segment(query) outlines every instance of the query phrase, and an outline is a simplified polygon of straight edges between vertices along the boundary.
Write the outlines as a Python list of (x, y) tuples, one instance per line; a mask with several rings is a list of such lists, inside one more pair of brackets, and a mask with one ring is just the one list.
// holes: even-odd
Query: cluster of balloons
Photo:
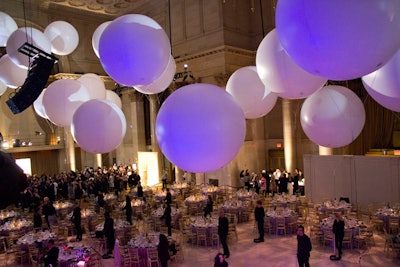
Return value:
[(7, 88), (15, 89), (22, 85), (27, 77), (28, 69), (33, 59), (17, 51), (23, 44), (27, 42), (42, 50), (47, 53), (53, 53), (57, 55), (67, 55), (73, 52), (79, 44), (79, 36), (77, 31), (70, 23), (63, 21), (55, 21), (49, 24), (43, 32), (32, 27), (23, 27), (19, 28), (13, 18), (4, 12), (0, 12), (0, 46), (6, 47), (6, 54), (0, 58), (0, 95), (4, 93)]
[(162, 27), (155, 21), (151, 18), (140, 14), (127, 14), (119, 17), (113, 20), (105, 22), (98, 26), (92, 37), (92, 46), (95, 53), (99, 58), (102, 65), (107, 74), (120, 84), (133, 87), (138, 91), (145, 94), (154, 94), (159, 93), (166, 89), (172, 81), (176, 71), (175, 61), (171, 54), (171, 49), (169, 39)]
[(83, 75), (76, 80), (70, 79), (65, 79), (57, 80), (52, 83), (45, 89), (34, 103), (33, 106), (38, 115), (49, 120), (56, 125), (66, 127), (71, 127), (72, 134), (75, 140), (83, 150), (93, 153), (106, 153), (112, 151), (121, 143), (126, 131), (126, 120), (121, 110), (122, 104), (118, 95), (114, 92), (106, 89), (104, 83), (100, 77), (95, 74), (89, 73)]

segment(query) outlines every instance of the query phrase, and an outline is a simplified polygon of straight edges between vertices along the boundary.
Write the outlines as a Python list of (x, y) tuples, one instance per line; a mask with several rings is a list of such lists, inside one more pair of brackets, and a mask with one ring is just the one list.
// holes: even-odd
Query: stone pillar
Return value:
[(185, 172), (177, 166), (175, 164), (175, 178), (177, 183), (182, 183), (183, 181), (183, 176)]
[(162, 158), (163, 156), (160, 150), (156, 136), (156, 128), (155, 130), (156, 124), (156, 120), (159, 108), (159, 102), (157, 94), (153, 94), (149, 96), (150, 108), (150, 121), (151, 141), (151, 150), (154, 152), (158, 152), (158, 158), (159, 174), (160, 180), (166, 166), (165, 167), (162, 163)]
[(74, 140), (71, 133), (70, 128), (71, 127), (65, 127), (65, 137), (66, 157), (66, 165), (68, 170), (71, 170), (76, 171), (75, 152), (75, 147)]
[(102, 160), (102, 154), (96, 154), (96, 160), (95, 158), (97, 166), (102, 167), (103, 167)]
[(296, 165), (296, 144), (295, 133), (294, 122), (295, 118), (292, 104), (293, 100), (286, 99), (282, 99), (282, 108), (283, 126), (284, 148), (285, 164), (285, 168), (287, 172), (292, 172)]
[(333, 155), (333, 148), (326, 147), (322, 146), (319, 146), (319, 155)]

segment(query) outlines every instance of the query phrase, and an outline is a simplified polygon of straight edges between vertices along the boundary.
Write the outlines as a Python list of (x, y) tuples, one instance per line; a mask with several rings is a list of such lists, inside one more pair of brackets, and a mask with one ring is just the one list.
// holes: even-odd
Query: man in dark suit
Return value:
[(222, 244), (225, 257), (225, 258), (229, 258), (230, 254), (229, 249), (227, 245), (227, 239), (229, 227), (229, 222), (227, 218), (225, 217), (224, 210), (221, 209), (219, 213), (218, 233), (220, 240), (221, 244)]
[(161, 219), (165, 219), (165, 221), (168, 231), (168, 236), (171, 236), (171, 223), (172, 219), (171, 214), (171, 208), (169, 203), (167, 202), (165, 205), (165, 209), (163, 214), (161, 218)]
[(262, 204), (261, 200), (257, 200), (257, 205), (254, 211), (255, 219), (257, 222), (258, 229), (259, 233), (259, 238), (255, 239), (254, 240), (255, 243), (264, 242), (264, 222), (265, 212), (263, 206), (262, 208)]
[(53, 267), (57, 267), (58, 261), (59, 252), (59, 248), (55, 246), (55, 243), (53, 239), (50, 239), (48, 242), (49, 250), (45, 256), (41, 257), (45, 264), (45, 267), (47, 267), (51, 264)]
[(81, 218), (81, 210), (79, 206), (79, 202), (75, 202), (74, 207), (73, 213), (72, 216), (72, 220), (74, 224), (76, 231), (77, 237), (76, 235), (76, 240), (77, 242), (82, 240), (82, 235)]
[(103, 255), (103, 258), (109, 258), (113, 254), (113, 250), (115, 243), (115, 239), (114, 222), (112, 218), (111, 219), (110, 214), (107, 210), (107, 212), (105, 212), (105, 219), (103, 231), (107, 241), (108, 254)]

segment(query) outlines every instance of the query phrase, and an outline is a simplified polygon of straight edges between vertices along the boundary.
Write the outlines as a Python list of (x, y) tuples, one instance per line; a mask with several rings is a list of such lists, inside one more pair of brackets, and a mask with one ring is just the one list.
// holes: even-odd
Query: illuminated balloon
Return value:
[(226, 86), (226, 91), (232, 95), (235, 100), (243, 110), (246, 119), (254, 119), (262, 117), (272, 110), (277, 100), (277, 95), (271, 92), (261, 81), (259, 77), (255, 66), (248, 66), (239, 69), (234, 72), (229, 79)]
[(67, 79), (62, 79), (55, 81), (48, 86), (43, 96), (43, 105), (45, 108), (45, 113), (48, 117), (50, 121), (59, 126), (70, 126), (71, 124), (73, 115), (80, 105), (91, 99), (88, 91), (84, 85), (77, 80)]
[(168, 159), (180, 168), (188, 171), (197, 173), (214, 171), (223, 167), (231, 161), (239, 151), (244, 141), (246, 129), (246, 124), (243, 112), (233, 99), (226, 91), (216, 85), (196, 83), (182, 87), (171, 94), (164, 102), (159, 111), (156, 121), (156, 135), (161, 150)]
[(0, 11), (0, 47), (5, 47), (8, 39), (9, 37), (18, 27), (16, 23), (12, 17), (5, 13)]
[(61, 55), (67, 55), (73, 52), (77, 47), (79, 43), (79, 35), (77, 31), (74, 26), (69, 23), (65, 21), (54, 21), (45, 28), (44, 35), (50, 40), (51, 44), (51, 50), (54, 54)]
[(7, 85), (0, 79), (0, 96), (4, 94), (4, 93), (7, 89)]
[(98, 26), (94, 32), (92, 38), (92, 46), (93, 50), (97, 57), (99, 57), (99, 41), (102, 34), (105, 29), (111, 22), (112, 21), (107, 21)]
[(176, 72), (176, 66), (175, 61), (172, 55), (171, 55), (167, 66), (163, 73), (154, 81), (151, 84), (142, 86), (135, 86), (134, 88), (138, 91), (144, 94), (156, 94), (161, 92), (165, 90), (170, 85), (173, 80), (174, 76)]
[(276, 17), (276, 27), (280, 42), (290, 57), (301, 67), (312, 74), (332, 80), (348, 80), (358, 78), (376, 70), (385, 64), (397, 51), (400, 47), (400, 0), (356, 0), (352, 1), (344, 0), (327, 1), (313, 0), (279, 0), (277, 4)]
[(293, 99), (300, 99), (305, 98), (319, 89), (325, 84), (327, 80), (318, 76), (312, 75), (301, 68), (290, 58), (282, 47), (280, 43), (275, 29), (274, 29), (264, 37), (257, 50), (256, 59), (257, 72), (261, 80), (265, 86), (282, 98)]
[(121, 99), (118, 95), (118, 94), (113, 91), (109, 90), (106, 90), (106, 95), (105, 99), (115, 104), (120, 108), (122, 108), (122, 103)]
[(90, 97), (90, 99), (105, 99), (106, 97), (106, 90), (104, 82), (101, 78), (101, 77), (96, 74), (91, 73), (83, 74), (80, 78), (76, 79), (83, 84), (87, 89), (89, 93)]
[(301, 110), (300, 119), (303, 130), (310, 140), (321, 146), (333, 148), (340, 147), (347, 145), (354, 141), (363, 129), (365, 121), (365, 110), (363, 104), (356, 94), (346, 87), (329, 85), (324, 87), (307, 98), (304, 102)]
[(7, 55), (3, 55), (0, 59), (0, 78), (4, 84), (5, 84), (9, 87), (15, 89), (20, 86), (23, 85), (26, 79), (28, 74), (28, 70), (20, 67), (12, 61), (8, 55), (6, 54)]
[(45, 108), (43, 105), (43, 97), (45, 93), (46, 89), (43, 89), (43, 90), (37, 99), (34, 101), (33, 106), (36, 113), (38, 115), (43, 118), (48, 119), (48, 116), (46, 115)]
[(362, 81), (366, 90), (371, 97), (377, 102), (386, 108), (400, 113), (400, 79), (399, 75), (400, 71), (400, 52), (397, 52), (395, 56), (387, 63), (382, 67), (374, 72), (362, 77)]
[(128, 86), (138, 86), (149, 85), (161, 75), (169, 62), (171, 51), (169, 40), (165, 32), (157, 22), (147, 16), (136, 14), (129, 14), (117, 18), (108, 25), (101, 36), (99, 44), (99, 49), (100, 61), (105, 71), (118, 83)]
[(75, 140), (84, 151), (97, 154), (100, 153), (108, 153), (118, 147), (126, 133), (126, 120), (124, 115), (120, 108), (119, 108), (112, 102), (106, 100), (94, 99), (96, 100), (91, 100), (81, 105), (75, 112), (71, 126), (71, 132)]
[(10, 58), (15, 63), (21, 67), (28, 68), (29, 64), (33, 61), (33, 59), (24, 54), (20, 53), (18, 50), (23, 44), (27, 42), (49, 54), (51, 53), (51, 44), (48, 38), (40, 31), (34, 28), (30, 27), (24, 27), (18, 29), (12, 33), (7, 41), (6, 51)]

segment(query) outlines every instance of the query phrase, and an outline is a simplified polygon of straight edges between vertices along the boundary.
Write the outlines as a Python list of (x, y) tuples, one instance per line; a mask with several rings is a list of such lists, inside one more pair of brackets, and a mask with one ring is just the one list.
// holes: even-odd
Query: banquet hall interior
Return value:
[[(343, 12), (344, 0), (324, 6), (312, 1), (317, 10), (282, 0), (0, 0), (0, 238), (0, 266), (46, 266), (43, 259), (51, 239), (59, 249), (58, 266), (161, 266), (157, 248), (160, 233), (167, 236), (170, 252), (169, 266), (213, 266), (215, 256), (223, 250), (218, 234), (219, 211), (223, 209), (229, 221), (228, 242), (230, 254), (226, 260), (230, 266), (297, 266), (297, 226), (303, 224), (312, 244), (310, 266), (400, 266), (400, 98), (396, 76), (400, 35), (400, 4), (392, 0), (381, 0), (359, 7), (353, 3)], [(336, 213), (342, 214), (346, 227), (341, 261), (331, 261), (330, 256), (336, 253), (332, 225)], [(107, 255), (108, 243), (104, 235), (105, 211), (113, 217), (116, 243), (113, 254)], [(254, 212), (258, 200), (266, 212), (264, 219), (265, 242), (255, 243), (258, 233)], [(75, 202), (80, 208), (83, 240), (76, 239)], [(317, 27), (306, 25), (320, 18), (334, 18), (341, 14), (342, 20)], [(166, 201), (171, 203), (171, 236), (165, 222)], [(213, 211), (205, 217), (208, 198), (213, 202)], [(326, 30), (318, 38), (312, 35), (312, 30)], [(54, 215), (45, 214), (48, 207), (54, 207)], [(343, 65), (337, 71), (334, 59)], [(34, 225), (35, 218), (40, 218), (40, 226)], [(304, 39), (298, 34), (306, 30)]]

